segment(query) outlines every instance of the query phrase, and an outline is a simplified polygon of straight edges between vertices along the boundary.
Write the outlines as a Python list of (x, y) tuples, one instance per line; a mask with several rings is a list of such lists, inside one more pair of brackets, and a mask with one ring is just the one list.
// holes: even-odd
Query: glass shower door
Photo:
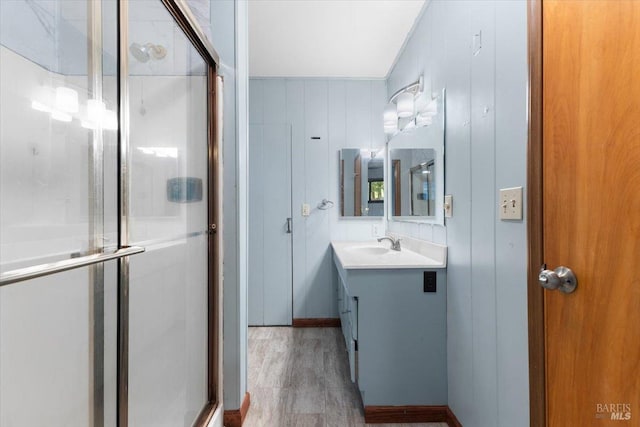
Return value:
[(137, 426), (170, 427), (200, 425), (215, 408), (215, 274), (216, 238), (209, 235), (209, 224), (215, 216), (210, 183), (214, 176), (217, 152), (213, 141), (212, 96), (216, 54), (204, 40), (184, 2), (153, 0), (0, 0), (0, 427), (62, 426), (69, 427)]
[(130, 189), (129, 217), (130, 243), (146, 247), (146, 253), (130, 258), (129, 285), (129, 427), (191, 426), (208, 400), (208, 225), (208, 66), (160, 1), (130, 0), (129, 5), (128, 42), (128, 97), (129, 101)]
[(38, 277), (52, 262), (59, 266), (113, 253), (117, 248), (117, 151), (116, 20), (116, 1), (2, 0), (0, 4), (0, 285), (0, 425), (8, 427), (39, 426), (116, 426), (116, 327), (117, 267), (115, 261), (95, 263), (84, 267)]

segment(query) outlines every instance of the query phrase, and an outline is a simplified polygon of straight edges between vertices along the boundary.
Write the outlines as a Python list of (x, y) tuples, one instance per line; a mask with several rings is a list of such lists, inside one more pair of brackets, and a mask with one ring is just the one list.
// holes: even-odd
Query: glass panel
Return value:
[[(97, 33), (104, 29), (104, 43), (110, 51), (102, 51), (98, 39), (96, 63), (104, 62), (112, 76), (103, 76), (98, 66), (96, 80), (91, 76), (89, 50), (90, 12), (87, 1), (51, 0), (16, 0), (0, 2), (0, 272), (81, 255), (100, 247), (106, 242), (114, 243), (116, 234), (116, 207), (115, 178), (111, 173), (107, 179), (110, 189), (96, 193), (91, 185), (94, 171), (102, 176), (102, 160), (108, 166), (106, 172), (115, 171), (116, 135), (116, 92), (113, 52), (115, 48), (115, 1), (105, 1), (96, 16)], [(105, 210), (106, 228), (94, 223), (94, 217), (101, 224), (103, 213), (94, 211), (96, 196)], [(93, 165), (94, 148), (99, 153), (100, 165)], [(101, 235), (93, 237), (97, 226)]]
[[(115, 251), (117, 227), (117, 181), (115, 48), (117, 44), (116, 1), (58, 0), (0, 0), (0, 273), (102, 251)], [(13, 284), (0, 289), (0, 426), (116, 426), (116, 263), (111, 262)]]
[(186, 3), (200, 26), (205, 36), (212, 42), (211, 13), (211, 0), (187, 0)]
[(116, 282), (117, 266), (115, 260), (104, 264), (105, 284), (103, 295), (93, 296), (90, 290), (90, 269), (86, 267), (11, 285), (0, 288), (0, 425), (9, 427), (36, 426), (54, 426), (85, 427), (92, 424), (93, 398), (93, 386), (94, 378), (92, 373), (94, 328), (92, 313), (93, 302), (96, 297), (104, 301), (105, 315), (97, 326), (104, 330), (104, 344), (98, 348), (104, 349), (104, 373), (102, 381), (104, 385), (104, 426), (116, 426), (116, 363), (117, 289)]
[(129, 421), (131, 427), (150, 426), (190, 426), (207, 401), (207, 255), (207, 158), (208, 146), (207, 117), (207, 85), (206, 64), (159, 1), (130, 1), (129, 44), (130, 151), (131, 155), (130, 182), (131, 187), (130, 218), (131, 244), (145, 246), (147, 251), (130, 259)]

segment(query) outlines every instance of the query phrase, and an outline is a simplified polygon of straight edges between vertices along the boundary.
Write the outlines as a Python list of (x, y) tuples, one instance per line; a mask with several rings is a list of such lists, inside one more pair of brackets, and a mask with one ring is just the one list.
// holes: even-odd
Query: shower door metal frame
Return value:
[[(208, 65), (207, 77), (208, 191), (208, 261), (207, 368), (207, 389), (208, 399), (195, 421), (194, 426), (207, 426), (219, 404), (218, 380), (219, 376), (219, 350), (220, 340), (218, 327), (221, 323), (219, 266), (220, 244), (222, 240), (217, 226), (220, 215), (220, 201), (217, 189), (221, 178), (219, 171), (222, 119), (222, 79), (217, 75), (219, 56), (207, 38), (184, 0), (157, 0), (163, 4), (172, 16), (177, 24)], [(120, 247), (129, 245), (129, 193), (128, 188), (130, 169), (129, 148), (128, 47), (128, 0), (118, 0), (118, 31), (117, 78), (119, 119), (118, 146), (118, 169), (120, 173), (118, 184), (119, 210), (118, 233), (118, 243)], [(125, 257), (119, 259), (118, 270), (118, 303), (117, 410), (118, 427), (128, 427), (128, 408), (129, 304), (129, 260)]]

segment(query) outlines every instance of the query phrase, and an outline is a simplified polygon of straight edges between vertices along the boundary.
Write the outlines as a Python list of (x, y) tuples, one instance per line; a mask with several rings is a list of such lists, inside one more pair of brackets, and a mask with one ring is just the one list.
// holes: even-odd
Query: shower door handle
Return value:
[(119, 249), (112, 253), (102, 253), (73, 258), (52, 263), (39, 265), (8, 271), (0, 275), (0, 287), (14, 283), (29, 280), (48, 275), (62, 272), (95, 264), (117, 259), (145, 252), (145, 248), (136, 246), (128, 246)]
[(291, 234), (292, 232), (292, 219), (293, 218), (289, 217), (286, 220), (286, 232), (287, 234)]

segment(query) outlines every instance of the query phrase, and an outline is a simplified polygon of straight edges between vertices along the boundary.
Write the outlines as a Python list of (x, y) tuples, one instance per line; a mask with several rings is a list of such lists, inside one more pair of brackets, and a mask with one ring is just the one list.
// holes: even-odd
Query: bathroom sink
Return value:
[(446, 268), (446, 247), (428, 242), (420, 243), (431, 250), (426, 250), (418, 245), (419, 253), (408, 247), (403, 247), (401, 251), (391, 250), (387, 242), (381, 243), (373, 241), (360, 241), (356, 242), (342, 241), (331, 241), (335, 255), (344, 269), (396, 269), (419, 268)]
[(346, 248), (347, 251), (369, 255), (383, 255), (389, 253), (390, 249), (385, 247), (372, 245), (365, 246), (353, 246)]

